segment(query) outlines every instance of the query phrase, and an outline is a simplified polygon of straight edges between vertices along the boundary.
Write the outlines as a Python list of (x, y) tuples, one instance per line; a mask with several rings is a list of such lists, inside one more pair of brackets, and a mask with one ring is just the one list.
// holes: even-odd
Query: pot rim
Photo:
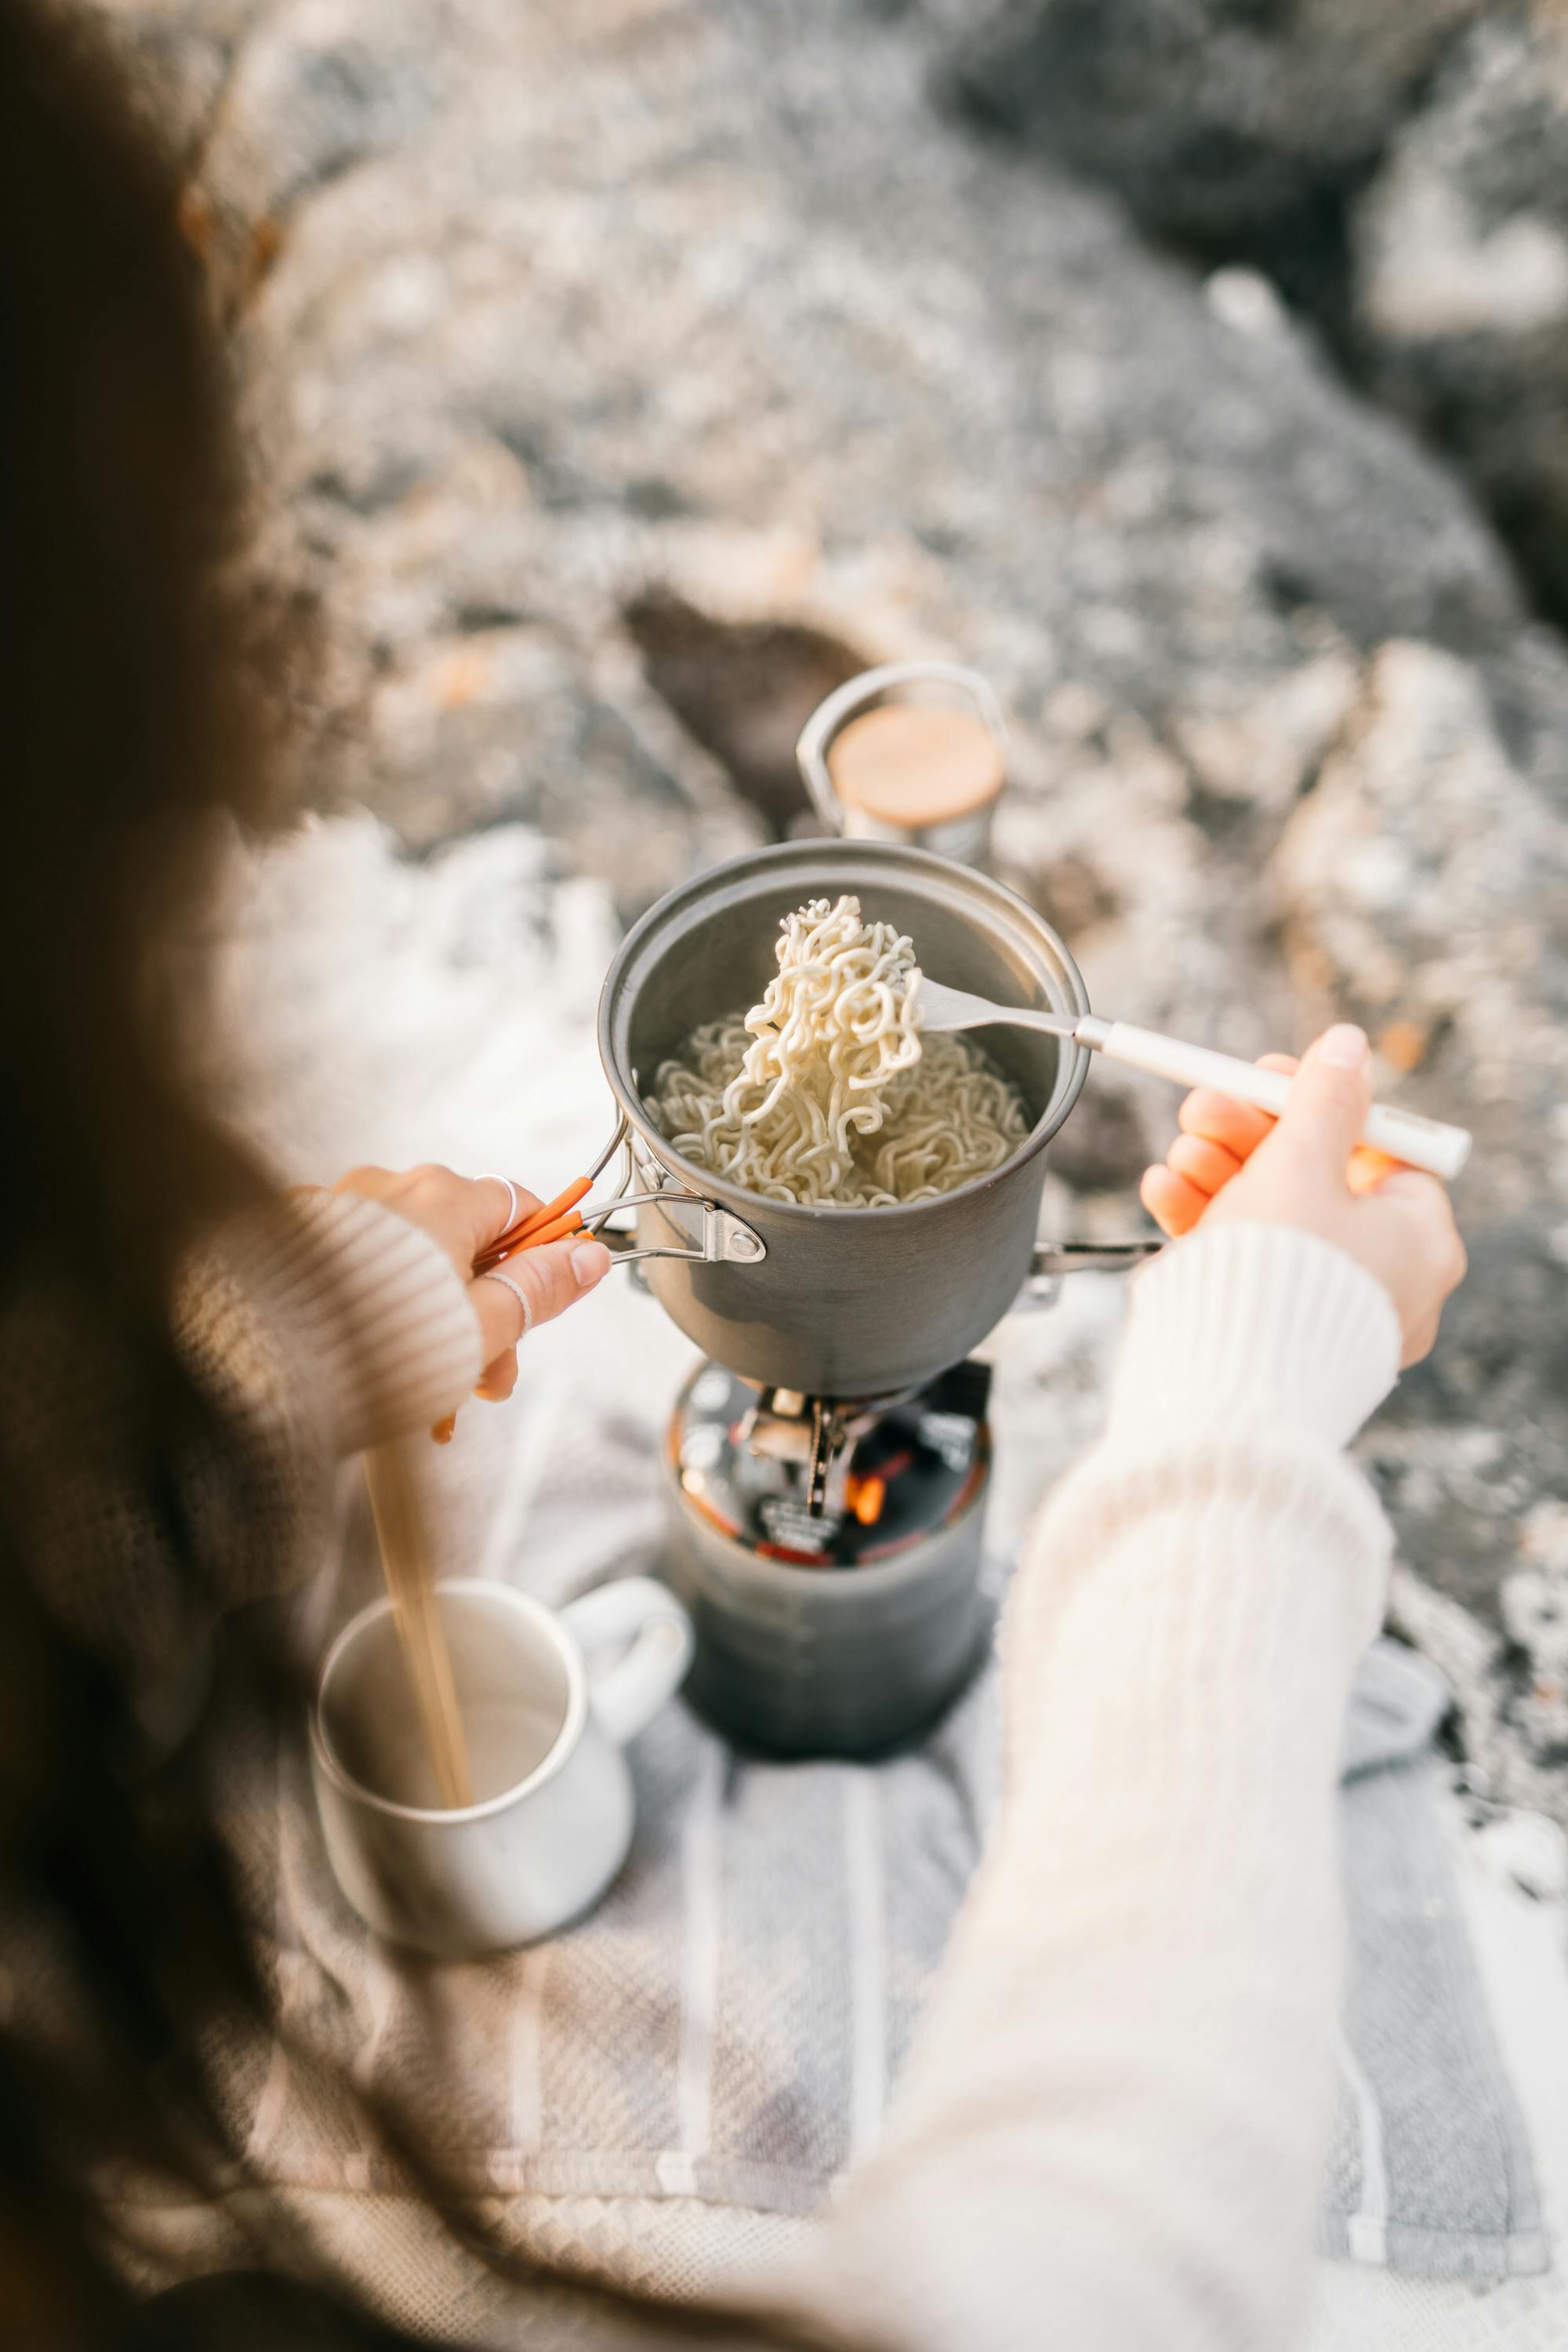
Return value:
[(643, 914), (623, 940), (602, 984), (595, 1024), (601, 1064), (616, 1104), (658, 1162), (699, 1194), (710, 1195), (750, 1222), (760, 1211), (792, 1221), (908, 1218), (977, 1195), (999, 1183), (1037, 1156), (1059, 1130), (1080, 1095), (1092, 1056), (1073, 1040), (1062, 1040), (1064, 1073), (1040, 1117), (1014, 1152), (994, 1169), (931, 1198), (868, 1208), (838, 1203), (812, 1204), (776, 1201), (682, 1156), (654, 1123), (637, 1089), (623, 1076), (612, 1049), (611, 1021), (625, 971), (649, 935), (680, 900), (698, 898), (746, 870), (811, 856), (848, 862), (872, 856), (931, 877), (958, 876), (967, 885), (979, 884), (1022, 917), (1027, 928), (1043, 937), (1060, 963), (1074, 1013), (1091, 1012), (1087, 988), (1075, 960), (1056, 929), (1019, 894), (978, 869), (904, 844), (827, 838), (773, 844), (726, 860), (674, 887)]

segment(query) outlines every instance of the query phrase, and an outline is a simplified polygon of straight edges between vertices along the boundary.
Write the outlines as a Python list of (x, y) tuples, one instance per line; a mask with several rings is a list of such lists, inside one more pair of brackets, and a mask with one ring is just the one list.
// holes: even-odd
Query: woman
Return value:
[[(181, 1096), (145, 950), (199, 893), (212, 808), (264, 809), (277, 757), (261, 721), (292, 689), (225, 583), (239, 494), (224, 391), (167, 175), (145, 153), (96, 54), (19, 0), (0, 0), (0, 624), (14, 657), (4, 721), (9, 839), (0, 871), (0, 1051), (12, 1140), (0, 1166), (0, 1839), (5, 1973), (0, 2019), (0, 2303), (20, 2344), (264, 2346), (401, 2341), (342, 2296), (331, 2242), (302, 2245), (258, 2194), (244, 2274), (140, 2302), (100, 2194), (116, 2167), (151, 2172), (202, 2199), (244, 2178), (226, 2126), (223, 2050), (265, 1998), (250, 1974), (234, 1864), (214, 1828), (210, 1772), (237, 1745), (239, 1713), (183, 1737), (194, 1673), (222, 1612), (287, 1584), (322, 1539), (333, 1465), (350, 1451), (510, 1387), (518, 1338), (591, 1288), (606, 1262), (597, 1245), (560, 1244), (476, 1282), (471, 1262), (509, 1212), (501, 1182), (359, 1170), (332, 1191), (280, 1202)], [(1326, 2105), (1336, 1959), (1331, 1844), (1335, 1745), (1352, 1664), (1378, 1622), (1387, 1529), (1342, 1450), (1397, 1372), (1426, 1349), (1464, 1260), (1440, 1188), (1405, 1173), (1352, 1194), (1346, 1172), (1368, 1093), (1364, 1038), (1336, 1029), (1309, 1055), (1279, 1125), (1202, 1097), (1148, 1199), (1165, 1223), (1201, 1228), (1139, 1284), (1105, 1441), (1055, 1495), (1019, 1571), (1004, 1637), (1009, 1769), (1005, 1804), (883, 2142), (826, 2224), (809, 2268), (760, 2284), (751, 2314), (673, 2316), (518, 2277), (504, 2341), (784, 2340), (928, 2347), (1282, 2346), (1300, 2296)], [(225, 1643), (248, 1706), (299, 1701), (256, 1611)], [(485, 2259), (474, 2217), (448, 2207), (425, 2146), (381, 2116), (409, 2176)]]

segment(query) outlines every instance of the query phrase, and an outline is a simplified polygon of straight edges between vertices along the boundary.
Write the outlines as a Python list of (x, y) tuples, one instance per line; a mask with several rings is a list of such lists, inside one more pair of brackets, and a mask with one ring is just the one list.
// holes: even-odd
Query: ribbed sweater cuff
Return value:
[(1115, 1446), (1149, 1444), (1273, 1424), (1316, 1436), (1336, 1448), (1346, 1445), (1397, 1379), (1402, 1339), (1394, 1307), (1383, 1285), (1339, 1247), (1295, 1227), (1239, 1222), (1222, 1225), (1167, 1250), (1132, 1286), (1129, 1328), (1111, 1397), (1106, 1440)]
[(323, 1439), (340, 1456), (434, 1423), (459, 1404), (481, 1374), (479, 1324), (456, 1270), (434, 1239), (395, 1212), (361, 1196), (323, 1192), (297, 1195), (283, 1206), (247, 1218), (223, 1234), (219, 1246), (227, 1269), (279, 1327), (300, 1380), (309, 1387)]

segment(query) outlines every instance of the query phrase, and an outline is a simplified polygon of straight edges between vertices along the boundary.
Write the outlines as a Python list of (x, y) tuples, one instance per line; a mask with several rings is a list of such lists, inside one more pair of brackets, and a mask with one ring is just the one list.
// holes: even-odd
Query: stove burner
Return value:
[(834, 1454), (837, 1449), (836, 1442), (837, 1422), (822, 1398), (813, 1398), (812, 1402), (812, 1430), (807, 1477), (807, 1509), (813, 1517), (821, 1517), (825, 1507), (828, 1473)]
[(963, 1512), (987, 1470), (990, 1444), (984, 1419), (990, 1368), (964, 1362), (915, 1391), (877, 1400), (834, 1400), (787, 1390), (757, 1390), (714, 1364), (699, 1370), (678, 1408), (670, 1433), (673, 1464), (684, 1504), (718, 1530), (763, 1557), (813, 1569), (842, 1569), (890, 1555), (925, 1538)]

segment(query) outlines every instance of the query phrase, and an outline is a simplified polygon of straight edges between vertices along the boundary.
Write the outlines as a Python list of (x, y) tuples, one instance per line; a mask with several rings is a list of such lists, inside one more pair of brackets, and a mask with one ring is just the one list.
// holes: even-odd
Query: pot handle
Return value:
[[(586, 1181), (593, 1184), (619, 1148), (624, 1150), (624, 1163), (616, 1192), (609, 1199), (583, 1216), (583, 1229), (603, 1241), (617, 1263), (629, 1264), (658, 1257), (700, 1262), (759, 1263), (767, 1255), (764, 1242), (750, 1224), (719, 1203), (675, 1186), (635, 1192), (628, 1190), (637, 1174), (628, 1118), (622, 1113), (611, 1139)], [(634, 1234), (609, 1227), (607, 1220), (618, 1211), (654, 1204), (688, 1245), (637, 1248)]]
[(1119, 1244), (1036, 1244), (1027, 1277), (1010, 1312), (1028, 1312), (1054, 1304), (1063, 1276), (1079, 1271), (1130, 1272), (1163, 1250), (1164, 1243), (1151, 1238)]
[(887, 664), (858, 674), (831, 694), (812, 713), (796, 743), (796, 760), (808, 793), (818, 818), (836, 835), (845, 832), (845, 813), (825, 756), (833, 740), (850, 717), (882, 693), (904, 685), (932, 682), (954, 688), (972, 700), (1004, 760), (1007, 750), (1005, 728), (996, 698), (987, 680), (978, 673), (957, 664), (932, 660)]
[(605, 1208), (605, 1217), (617, 1209), (654, 1206), (689, 1245), (637, 1248), (635, 1233), (623, 1233), (596, 1223), (590, 1229), (609, 1248), (616, 1262), (628, 1264), (657, 1258), (704, 1263), (759, 1264), (766, 1255), (765, 1243), (751, 1225), (721, 1204), (682, 1191), (656, 1190), (620, 1197)]

